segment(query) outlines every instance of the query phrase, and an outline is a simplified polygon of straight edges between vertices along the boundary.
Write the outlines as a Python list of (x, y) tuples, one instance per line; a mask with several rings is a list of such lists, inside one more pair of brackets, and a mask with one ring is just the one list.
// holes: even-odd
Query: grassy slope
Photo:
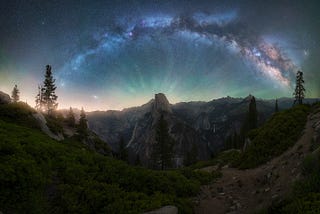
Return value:
[[(93, 152), (87, 149), (83, 144), (73, 141), (58, 142), (51, 139), (34, 127), (33, 121), (29, 119), (22, 119), (25, 115), (29, 115), (28, 110), (18, 121), (22, 120), (23, 126), (13, 123), (14, 117), (6, 117), (2, 114), (10, 114), (11, 106), (0, 113), (0, 210), (5, 213), (139, 213), (169, 204), (177, 205), (182, 213), (192, 213), (192, 205), (187, 198), (195, 195), (198, 191), (201, 183), (211, 181), (212, 175), (201, 172), (194, 172), (188, 169), (176, 171), (156, 171), (130, 166), (123, 162)], [(28, 127), (30, 122), (33, 128)]]
[(320, 153), (319, 151), (315, 153), (308, 155), (303, 162), (302, 167), (304, 177), (300, 180), (295, 182), (294, 187), (293, 185), (293, 190), (290, 197), (280, 203), (275, 204), (265, 211), (263, 213), (282, 213), (287, 214), (296, 213), (301, 214), (310, 213), (320, 213)]
[(37, 122), (36, 119), (31, 115), (36, 112), (35, 110), (26, 104), (22, 102), (18, 102), (20, 103), (14, 103), (2, 105), (0, 105), (0, 119), (4, 121), (9, 122), (36, 129), (39, 129), (40, 127)]
[[(245, 152), (241, 153), (236, 150), (229, 150), (221, 153), (214, 159), (209, 161), (199, 162), (191, 166), (193, 168), (199, 168), (212, 165), (219, 165), (229, 164), (237, 166), (241, 168), (253, 168), (265, 163), (271, 159), (281, 154), (296, 142), (301, 135), (306, 123), (307, 117), (311, 110), (315, 113), (320, 111), (320, 102), (311, 108), (308, 106), (298, 106), (275, 114), (261, 127), (249, 133), (252, 143)], [(311, 151), (316, 150), (310, 155), (306, 157), (302, 164), (303, 172), (303, 178), (295, 183), (293, 187), (293, 191), (290, 197), (280, 203), (273, 204), (271, 207), (260, 212), (269, 214), (282, 213), (288, 214), (295, 213), (320, 213), (320, 145), (313, 142), (311, 142), (310, 147)]]
[(275, 114), (261, 127), (250, 132), (248, 137), (251, 139), (251, 143), (246, 150), (242, 155), (240, 159), (240, 168), (253, 168), (258, 166), (281, 154), (285, 151), (296, 142), (301, 135), (305, 125), (310, 108), (310, 107), (304, 105), (302, 106), (297, 106), (293, 108), (279, 112)]
[[(302, 162), (303, 178), (300, 180), (295, 182), (291, 195), (285, 200), (280, 203), (277, 203), (265, 210), (261, 213), (281, 213), (288, 214), (295, 213), (299, 214), (312, 213), (320, 213), (320, 147), (319, 143), (311, 142), (310, 149), (312, 153), (305, 157), (303, 163)], [(313, 114), (320, 112), (320, 103), (313, 106)]]
[(250, 132), (248, 137), (251, 139), (251, 143), (243, 153), (239, 150), (229, 150), (219, 153), (214, 159), (198, 162), (190, 166), (190, 168), (195, 169), (213, 165), (222, 166), (228, 164), (233, 167), (239, 167), (240, 169), (253, 168), (265, 163), (275, 157), (280, 155), (296, 142), (301, 135), (307, 120), (307, 116), (310, 111), (310, 107), (305, 105), (301, 106), (297, 106), (293, 108), (276, 113), (260, 127)]

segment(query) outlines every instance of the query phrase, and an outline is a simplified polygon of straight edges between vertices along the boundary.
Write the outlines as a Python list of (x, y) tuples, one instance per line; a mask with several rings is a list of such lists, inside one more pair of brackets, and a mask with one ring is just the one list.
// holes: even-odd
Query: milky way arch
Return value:
[[(82, 79), (85, 74), (94, 81), (103, 81), (109, 84), (109, 90), (116, 90), (120, 84), (128, 93), (138, 93), (142, 90), (163, 90), (170, 92), (178, 91), (182, 87), (184, 91), (187, 86), (181, 87), (188, 84), (194, 91), (202, 87), (190, 79), (198, 77), (203, 64), (208, 64), (208, 60), (201, 59), (210, 57), (215, 58), (215, 52), (222, 50), (233, 59), (239, 61), (247, 67), (247, 73), (254, 79), (270, 82), (275, 87), (287, 90), (292, 87), (292, 80), (298, 67), (290, 58), (286, 56), (278, 45), (265, 41), (263, 37), (252, 30), (240, 20), (236, 11), (231, 11), (223, 13), (209, 13), (199, 12), (188, 14), (173, 15), (160, 13), (146, 16), (134, 17), (125, 16), (115, 19), (111, 25), (93, 34), (92, 39), (84, 49), (75, 52), (70, 62), (66, 63), (60, 70), (59, 76), (64, 81), (71, 81), (76, 76), (80, 74)], [(223, 67), (224, 62), (219, 61), (220, 68), (212, 64), (212, 69), (206, 73), (225, 72), (228, 68)], [(215, 49), (210, 56), (202, 56), (207, 52), (196, 51), (202, 48), (209, 50)], [(189, 54), (186, 58), (185, 48), (189, 45), (193, 46), (188, 49)], [(209, 80), (203, 80), (201, 85), (210, 84)], [(159, 50), (155, 56), (152, 50), (158, 48)], [(230, 63), (227, 58), (221, 58), (226, 63)], [(101, 77), (101, 72), (105, 74), (106, 78)], [(125, 62), (120, 60), (125, 57)], [(184, 41), (181, 45), (175, 45)], [(182, 54), (184, 57), (176, 57)], [(185, 62), (174, 62), (178, 60)], [(119, 75), (120, 72), (127, 73)], [(164, 60), (162, 55), (166, 55)], [(126, 76), (124, 81), (122, 76)], [(198, 61), (194, 62), (196, 57)]]

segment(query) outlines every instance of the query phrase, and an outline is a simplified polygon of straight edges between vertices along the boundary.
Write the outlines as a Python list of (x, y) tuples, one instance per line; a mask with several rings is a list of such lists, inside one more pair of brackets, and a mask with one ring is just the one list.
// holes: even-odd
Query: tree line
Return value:
[[(50, 65), (46, 65), (44, 79), (43, 83), (38, 85), (38, 92), (35, 98), (35, 109), (51, 119), (61, 117), (61, 115), (58, 115), (56, 111), (58, 106), (56, 91), (57, 88), (55, 84), (55, 80), (53, 76), (52, 68)], [(82, 107), (80, 114), (80, 118), (77, 125), (76, 122), (75, 115), (72, 108), (71, 106), (65, 120), (68, 126), (72, 127), (77, 129), (77, 133), (82, 137), (87, 137), (88, 133), (88, 129), (86, 115), (84, 110)], [(15, 103), (19, 102), (20, 98), (20, 91), (17, 85), (15, 85), (12, 91), (11, 98), (11, 102)]]

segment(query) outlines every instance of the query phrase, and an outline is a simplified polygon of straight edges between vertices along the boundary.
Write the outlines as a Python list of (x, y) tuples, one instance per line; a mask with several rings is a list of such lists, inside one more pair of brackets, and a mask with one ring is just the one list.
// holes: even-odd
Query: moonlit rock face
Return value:
[(153, 109), (159, 112), (167, 112), (172, 113), (172, 112), (169, 101), (167, 100), (166, 96), (162, 93), (157, 93), (159, 94), (155, 94), (155, 99), (153, 108), (155, 108)]

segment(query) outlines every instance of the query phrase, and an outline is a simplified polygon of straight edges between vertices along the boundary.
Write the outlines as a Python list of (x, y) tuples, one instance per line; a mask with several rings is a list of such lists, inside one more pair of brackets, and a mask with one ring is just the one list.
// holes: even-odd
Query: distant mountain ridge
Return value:
[[(145, 166), (150, 163), (152, 147), (155, 141), (155, 126), (160, 114), (163, 114), (169, 125), (169, 131), (171, 136), (176, 140), (175, 150), (175, 162), (176, 166), (182, 165), (186, 154), (192, 147), (195, 144), (197, 148), (197, 159), (207, 159), (214, 153), (223, 148), (223, 144), (227, 136), (235, 131), (239, 131), (247, 111), (251, 95), (245, 98), (238, 98), (226, 97), (206, 102), (201, 101), (197, 102), (182, 102), (171, 105), (163, 93), (159, 93), (147, 103), (141, 106), (123, 109), (122, 111), (96, 111), (87, 113), (89, 128), (99, 135), (105, 141), (110, 145), (114, 151), (118, 150), (120, 138), (123, 137), (128, 146), (130, 162), (134, 162), (138, 157)], [(271, 100), (257, 99), (257, 107), (259, 115), (259, 122), (261, 123), (267, 119), (274, 111), (275, 107), (275, 99)], [(279, 98), (278, 103), (279, 109), (286, 109), (292, 106), (293, 98)], [(313, 102), (318, 99), (305, 99), (305, 102)]]

